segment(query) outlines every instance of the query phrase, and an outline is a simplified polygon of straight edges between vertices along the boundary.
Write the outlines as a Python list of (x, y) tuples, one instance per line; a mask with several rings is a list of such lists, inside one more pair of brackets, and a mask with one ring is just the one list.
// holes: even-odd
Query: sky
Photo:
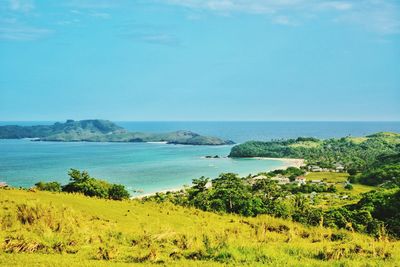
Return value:
[(199, 120), (206, 121), (219, 120), (314, 121), (347, 120), (354, 121), (400, 121), (400, 1), (396, 0), (146, 0), (67, 0), (63, 1), (29, 0), (0, 0), (0, 121), (13, 121), (81, 119), (97, 118), (114, 120), (149, 121)]

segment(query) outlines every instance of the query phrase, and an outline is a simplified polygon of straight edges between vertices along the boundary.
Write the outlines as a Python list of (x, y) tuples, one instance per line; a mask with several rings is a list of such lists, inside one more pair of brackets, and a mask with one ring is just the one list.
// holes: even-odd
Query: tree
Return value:
[(240, 177), (236, 174), (230, 173), (225, 173), (227, 174), (222, 174), (217, 178), (212, 181), (213, 185), (213, 198), (217, 198), (222, 200), (225, 204), (225, 211), (230, 212), (240, 213), (240, 206), (242, 202), (247, 200), (250, 193), (248, 189)]
[(119, 200), (128, 199), (130, 196), (129, 192), (125, 189), (125, 186), (118, 184), (114, 184), (109, 188), (108, 192), (109, 198), (115, 200)]
[(260, 179), (256, 180), (254, 184), (252, 186), (252, 192), (256, 195), (258, 195), (265, 200), (269, 200), (278, 197), (282, 195), (282, 191), (280, 186), (276, 183), (278, 182), (272, 180), (268, 178), (264, 179)]
[(210, 209), (209, 196), (206, 186), (210, 179), (203, 176), (201, 177), (192, 181), (193, 186), (187, 190), (189, 203), (200, 209), (204, 210), (208, 210)]
[(400, 185), (400, 164), (390, 164), (392, 165), (388, 165), (380, 166), (378, 167), (363, 173), (360, 177), (359, 179), (360, 183), (370, 185), (378, 185), (383, 183), (388, 182), (392, 183), (396, 185)]
[(75, 169), (71, 169), (68, 174), (69, 174), (71, 182), (61, 188), (63, 191), (72, 193), (73, 192), (82, 193), (87, 196), (103, 198), (109, 198), (109, 189), (111, 186), (110, 184), (104, 181), (96, 179), (92, 177), (85, 171), (80, 172), (80, 171)]
[(344, 188), (347, 190), (353, 190), (353, 188), (352, 184), (348, 183), (347, 183)]
[(90, 178), (90, 176), (88, 172), (86, 171), (82, 171), (82, 172), (76, 169), (71, 168), (68, 174), (70, 177), (70, 181), (75, 182), (84, 182), (89, 180)]
[(353, 168), (349, 168), (347, 171), (350, 176), (353, 176), (357, 174), (357, 169)]
[(193, 186), (189, 192), (189, 198), (191, 197), (195, 197), (197, 194), (205, 192), (207, 189), (207, 187), (206, 186), (210, 179), (203, 176), (197, 179), (193, 179), (192, 183), (193, 185)]

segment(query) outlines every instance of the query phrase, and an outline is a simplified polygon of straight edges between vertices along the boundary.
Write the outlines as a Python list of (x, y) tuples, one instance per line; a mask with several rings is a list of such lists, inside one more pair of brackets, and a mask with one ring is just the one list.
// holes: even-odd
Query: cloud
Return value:
[(135, 32), (131, 32), (133, 33), (129, 33), (119, 34), (120, 37), (126, 38), (134, 41), (152, 44), (170, 46), (177, 46), (181, 45), (179, 40), (176, 36), (166, 33), (157, 33)]
[(179, 39), (174, 35), (168, 32), (165, 26), (161, 26), (149, 24), (142, 24), (134, 22), (128, 22), (119, 27), (117, 36), (137, 42), (140, 42), (152, 44), (168, 46), (179, 46), (181, 43)]
[(360, 26), (370, 31), (376, 32), (384, 35), (393, 34), (400, 34), (400, 6), (394, 2), (386, 1), (368, 0), (370, 1), (362, 1), (366, 4), (362, 5), (359, 5), (351, 12), (344, 14), (339, 15), (335, 20), (336, 22), (343, 23), (348, 23)]
[(56, 23), (59, 25), (69, 25), (76, 24), (80, 22), (80, 19), (78, 19), (74, 18), (76, 19), (66, 20), (61, 20)]
[(113, 8), (119, 6), (119, 1), (117, 0), (67, 0), (69, 1), (64, 1), (63, 5), (74, 8), (79, 9), (104, 9)]
[(111, 18), (111, 15), (107, 13), (101, 12), (93, 12), (95, 13), (90, 13), (90, 16), (99, 18), (103, 19), (107, 19)]
[(287, 16), (277, 16), (272, 19), (272, 21), (275, 25), (276, 24), (288, 26), (294, 26), (298, 25), (297, 23)]
[(40, 39), (49, 35), (54, 32), (49, 29), (41, 27), (32, 26), (21, 22), (16, 17), (11, 17), (9, 18), (0, 18), (0, 40), (23, 41), (31, 41)]
[(9, 9), (12, 11), (24, 12), (28, 12), (34, 9), (35, 7), (34, 2), (31, 0), (9, 0)]
[(323, 2), (319, 4), (319, 8), (324, 9), (345, 10), (349, 10), (352, 9), (353, 5), (349, 2), (335, 1), (326, 1), (328, 2)]
[(170, 45), (175, 46), (179, 44), (179, 43), (178, 39), (174, 36), (169, 34), (164, 33), (161, 33), (157, 34), (146, 34), (138, 36), (139, 40), (149, 43), (165, 45)]
[(21, 41), (31, 41), (39, 39), (44, 37), (52, 33), (52, 31), (47, 29), (41, 28), (30, 27), (30, 26), (15, 25), (10, 27), (0, 26), (0, 39), (4, 40)]
[(300, 17), (306, 18), (319, 17), (328, 14), (330, 19), (336, 22), (360, 26), (377, 33), (382, 34), (395, 34), (400, 33), (400, 1), (396, 0), (157, 0), (160, 2), (170, 5), (180, 6), (192, 10), (199, 10), (213, 12), (217, 14), (234, 14), (238, 13), (247, 14), (253, 14), (269, 16), (272, 23), (291, 26), (302, 23), (296, 19)]

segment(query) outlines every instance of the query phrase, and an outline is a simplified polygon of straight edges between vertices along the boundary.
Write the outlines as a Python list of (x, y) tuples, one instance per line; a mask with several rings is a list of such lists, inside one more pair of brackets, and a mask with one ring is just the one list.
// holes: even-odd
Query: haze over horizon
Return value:
[(23, 0), (0, 0), (0, 121), (57, 121), (96, 118), (117, 121), (400, 121), (400, 2), (392, 0), (336, 0), (307, 1), (251, 0), (247, 1), (237, 0), (206, 1), (194, 0), (153, 0), (147, 1), (107, 0), (99, 1), (85, 0), (45, 1)]

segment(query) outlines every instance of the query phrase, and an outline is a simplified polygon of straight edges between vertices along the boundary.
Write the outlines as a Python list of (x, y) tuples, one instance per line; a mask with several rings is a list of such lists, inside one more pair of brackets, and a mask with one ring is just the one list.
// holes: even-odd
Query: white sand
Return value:
[(305, 160), (303, 159), (284, 158), (276, 158), (260, 157), (256, 157), (253, 159), (266, 160), (275, 160), (280, 161), (284, 163), (284, 166), (277, 168), (278, 169), (285, 169), (289, 167), (294, 167), (299, 168), (303, 166), (305, 166)]
[[(266, 160), (274, 160), (283, 162), (283, 166), (278, 168), (276, 168), (273, 170), (280, 169), (285, 169), (289, 167), (293, 167), (300, 168), (300, 167), (305, 165), (305, 160), (303, 159), (283, 158), (277, 158), (259, 157), (255, 157), (251, 159)], [(140, 198), (156, 195), (154, 194), (158, 193), (177, 192), (185, 188), (184, 187), (183, 185), (182, 187), (165, 190), (163, 190), (155, 192), (143, 194), (139, 196), (132, 197), (131, 199), (142, 199)]]

